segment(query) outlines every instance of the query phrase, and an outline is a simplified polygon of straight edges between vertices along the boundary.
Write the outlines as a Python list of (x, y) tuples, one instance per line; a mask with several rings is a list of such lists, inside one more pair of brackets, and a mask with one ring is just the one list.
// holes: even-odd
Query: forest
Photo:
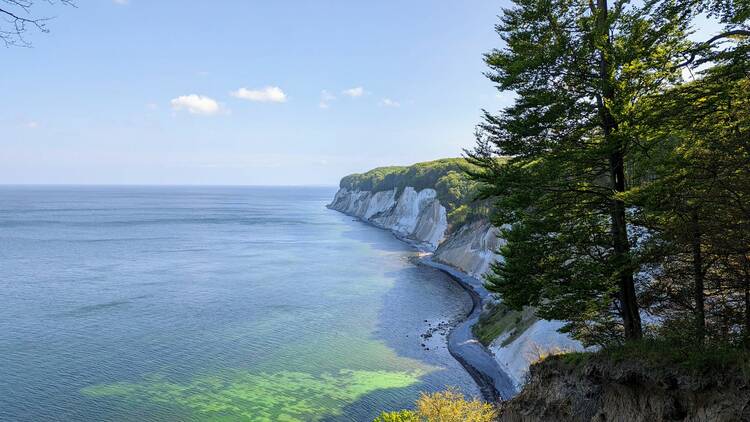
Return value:
[[(588, 345), (606, 348), (641, 342), (660, 342), (683, 357), (705, 350), (750, 350), (750, 55), (750, 4), (742, 0), (614, 1), (520, 0), (504, 12), (496, 29), (506, 46), (487, 53), (488, 76), (500, 91), (515, 91), (515, 103), (498, 113), (485, 112), (476, 134), (476, 147), (466, 153), (478, 169), (470, 173), (480, 184), (480, 195), (494, 204), (493, 220), (509, 243), (502, 248), (503, 261), (495, 263), (486, 285), (514, 310), (533, 305), (539, 317), (566, 321), (564, 330)], [(705, 22), (711, 22), (720, 31), (702, 40)]]

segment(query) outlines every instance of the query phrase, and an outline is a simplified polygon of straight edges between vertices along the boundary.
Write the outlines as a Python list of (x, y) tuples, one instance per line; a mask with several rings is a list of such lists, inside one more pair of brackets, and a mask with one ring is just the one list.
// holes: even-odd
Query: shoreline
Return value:
[(472, 327), (478, 320), (485, 302), (489, 295), (482, 285), (481, 281), (451, 266), (431, 260), (432, 252), (427, 251), (420, 243), (358, 217), (338, 210), (327, 205), (329, 209), (349, 216), (362, 223), (375, 228), (388, 231), (397, 239), (426, 255), (415, 260), (415, 265), (422, 265), (436, 269), (447, 275), (455, 282), (471, 297), (472, 307), (468, 314), (451, 326), (446, 338), (447, 348), (452, 357), (458, 362), (476, 383), (484, 400), (491, 403), (495, 403), (512, 398), (517, 392), (514, 384), (511, 379), (500, 366), (492, 354), (473, 334)]
[(513, 383), (508, 375), (504, 372), (491, 353), (474, 335), (472, 330), (473, 326), (478, 320), (484, 304), (489, 294), (481, 285), (479, 280), (452, 267), (432, 260), (430, 255), (418, 260), (418, 263), (441, 271), (447, 275), (466, 291), (472, 299), (472, 308), (462, 321), (452, 327), (447, 337), (447, 345), (450, 353), (464, 368), (477, 384), (485, 401), (493, 403), (511, 398), (517, 393)]

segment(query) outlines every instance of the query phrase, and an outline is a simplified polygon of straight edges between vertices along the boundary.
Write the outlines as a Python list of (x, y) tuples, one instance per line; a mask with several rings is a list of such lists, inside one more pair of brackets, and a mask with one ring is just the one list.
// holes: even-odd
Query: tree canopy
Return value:
[[(747, 93), (748, 74), (747, 2), (726, 1), (530, 0), (517, 0), (505, 11), (496, 29), (505, 45), (487, 54), (488, 76), (500, 90), (518, 94), (514, 104), (497, 114), (486, 112), (478, 131), (476, 147), (467, 154), (480, 169), (470, 173), (480, 183), (481, 196), (495, 200), (494, 224), (505, 227), (506, 246), (501, 250), (504, 260), (495, 264), (486, 285), (512, 307), (535, 306), (540, 317), (567, 321), (564, 329), (589, 344), (609, 344), (643, 337), (646, 316), (646, 333), (652, 332), (653, 321), (689, 320), (694, 334), (703, 339), (707, 320), (715, 322), (714, 316), (700, 316), (701, 308), (727, 316), (729, 305), (721, 307), (718, 302), (742, 303), (739, 297), (729, 298), (728, 285), (740, 286), (748, 249), (708, 253), (709, 243), (733, 236), (732, 244), (748, 246), (746, 220), (747, 198), (743, 190), (747, 183)], [(692, 42), (687, 37), (700, 14), (712, 16), (724, 25), (724, 31), (708, 40)], [(682, 78), (685, 68), (701, 66), (693, 82)], [(736, 332), (738, 326), (724, 321), (722, 329)], [(746, 315), (750, 309), (733, 306), (733, 312)], [(709, 284), (712, 294), (701, 293)], [(706, 272), (709, 265), (718, 273)], [(675, 263), (678, 255), (685, 265)]]

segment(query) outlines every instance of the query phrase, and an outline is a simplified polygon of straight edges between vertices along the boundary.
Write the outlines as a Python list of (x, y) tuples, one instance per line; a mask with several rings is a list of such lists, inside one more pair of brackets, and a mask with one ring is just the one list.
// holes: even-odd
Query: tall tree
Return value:
[(640, 109), (639, 139), (646, 147), (634, 156), (634, 177), (640, 179), (638, 186), (626, 195), (628, 202), (637, 206), (637, 223), (651, 230), (647, 241), (659, 270), (653, 273), (653, 282), (646, 291), (645, 305), (663, 321), (680, 320), (682, 310), (693, 316), (694, 329), (679, 333), (688, 341), (700, 344), (707, 340), (725, 343), (735, 341), (733, 333), (744, 333), (745, 341), (750, 335), (750, 299), (748, 295), (748, 263), (750, 257), (750, 117), (750, 39), (732, 48), (713, 54), (712, 66), (701, 72), (696, 80), (674, 88), (643, 103)]
[[(615, 0), (515, 0), (515, 7), (505, 10), (497, 30), (507, 47), (490, 52), (485, 59), (492, 71), (487, 75), (502, 91), (516, 91), (517, 101), (497, 116), (485, 112), (476, 148), (467, 155), (484, 170), (474, 175), (485, 183), (484, 195), (498, 197), (496, 224), (510, 224), (504, 262), (498, 263), (488, 281), (488, 288), (518, 300), (508, 302), (514, 306), (537, 305), (541, 316), (569, 321), (565, 329), (589, 343), (641, 338), (643, 332), (636, 292), (639, 266), (632, 243), (633, 228), (622, 195), (630, 189), (626, 168), (629, 155), (638, 142), (632, 135), (636, 108), (642, 99), (680, 80), (679, 66), (689, 46), (685, 40), (691, 13), (672, 2)], [(495, 158), (501, 154), (512, 157), (506, 164), (500, 164)]]

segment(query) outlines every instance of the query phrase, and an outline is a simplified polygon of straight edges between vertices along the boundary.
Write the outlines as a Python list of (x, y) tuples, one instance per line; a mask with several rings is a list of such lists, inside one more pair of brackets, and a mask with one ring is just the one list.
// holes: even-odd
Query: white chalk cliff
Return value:
[(430, 251), (434, 251), (444, 239), (448, 227), (446, 210), (439, 202), (435, 189), (424, 189), (418, 192), (411, 187), (406, 187), (397, 197), (397, 189), (373, 193), (368, 191), (351, 191), (345, 188), (339, 190), (329, 208), (357, 217), (379, 227), (390, 230), (400, 237), (409, 240)]
[(520, 336), (508, 345), (502, 345), (510, 333), (505, 333), (493, 341), (489, 348), (502, 368), (519, 389), (525, 382), (529, 371), (529, 366), (547, 356), (564, 353), (584, 350), (581, 343), (558, 331), (564, 324), (560, 321), (537, 320)]
[[(496, 252), (504, 241), (500, 236), (500, 231), (484, 219), (466, 224), (449, 233), (446, 209), (439, 201), (435, 189), (425, 189), (418, 191), (411, 187), (405, 187), (401, 193), (396, 189), (377, 192), (364, 191), (341, 188), (336, 194), (329, 208), (354, 216), (381, 228), (390, 230), (399, 237), (408, 240), (433, 253), (433, 260), (451, 266), (480, 280), (489, 269), (492, 262), (502, 258)], [(557, 321), (538, 320), (512, 342), (504, 346), (502, 344), (507, 335), (502, 335), (491, 344), (489, 348), (500, 365), (519, 387), (524, 381), (530, 365), (543, 356), (568, 351), (584, 350), (580, 343), (556, 331), (562, 324)]]
[(504, 241), (499, 235), (499, 229), (493, 226), (487, 220), (480, 220), (462, 226), (449, 236), (439, 246), (433, 256), (434, 260), (454, 267), (467, 274), (480, 279), (490, 268), (491, 263), (502, 258), (496, 252)]

